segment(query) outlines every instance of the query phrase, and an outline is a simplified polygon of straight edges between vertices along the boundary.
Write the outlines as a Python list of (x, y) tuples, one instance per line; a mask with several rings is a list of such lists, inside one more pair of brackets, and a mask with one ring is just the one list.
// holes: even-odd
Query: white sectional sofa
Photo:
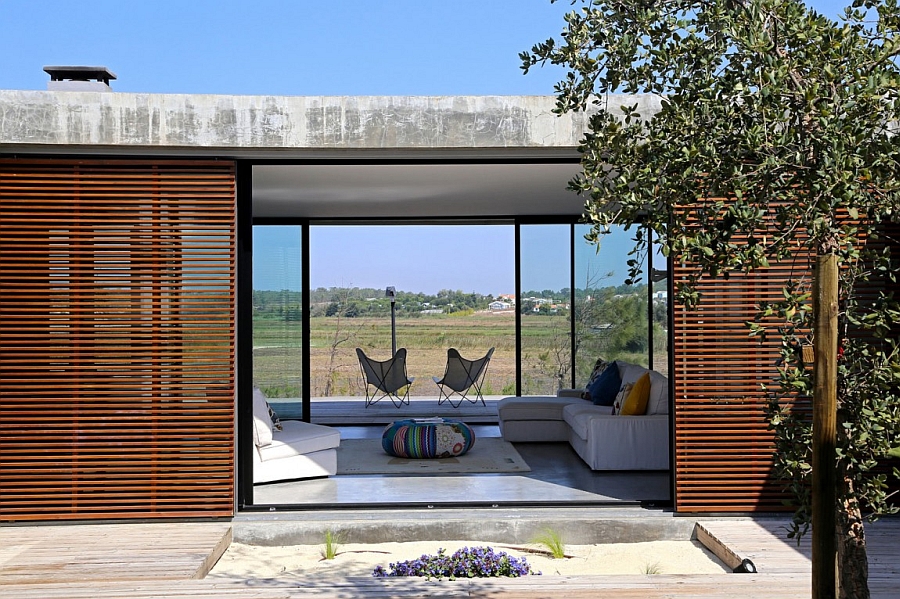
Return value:
[(340, 443), (340, 433), (335, 429), (325, 426), (292, 420), (280, 422), (281, 430), (277, 430), (270, 416), (267, 402), (261, 391), (255, 388), (253, 398), (254, 427), (253, 431), (255, 448), (253, 465), (254, 483), (261, 483), (282, 480), (321, 477), (335, 475), (337, 470), (337, 448)]
[[(612, 407), (597, 405), (581, 397), (581, 390), (561, 390), (557, 396), (525, 397), (506, 397), (498, 403), (499, 424), (503, 438), (511, 442), (568, 442), (589, 467), (595, 470), (669, 470), (669, 450), (668, 379), (656, 371), (650, 371), (650, 392), (645, 415), (612, 415)], [(648, 370), (635, 364), (617, 362), (609, 366), (618, 368), (622, 386), (633, 384)]]

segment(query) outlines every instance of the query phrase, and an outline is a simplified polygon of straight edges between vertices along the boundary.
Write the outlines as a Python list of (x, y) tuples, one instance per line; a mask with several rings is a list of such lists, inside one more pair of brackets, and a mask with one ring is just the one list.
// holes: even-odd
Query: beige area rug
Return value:
[(464, 456), (439, 459), (409, 459), (393, 457), (385, 453), (381, 445), (381, 439), (354, 439), (342, 440), (337, 451), (337, 474), (462, 474), (527, 472), (531, 470), (512, 444), (499, 438), (487, 437), (476, 439), (474, 446)]

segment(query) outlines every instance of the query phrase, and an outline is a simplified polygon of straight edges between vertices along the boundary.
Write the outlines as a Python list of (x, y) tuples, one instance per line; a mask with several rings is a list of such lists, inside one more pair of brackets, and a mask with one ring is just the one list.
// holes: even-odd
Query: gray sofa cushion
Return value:
[(616, 362), (618, 366), (622, 385), (629, 383), (634, 384), (648, 369), (642, 366), (618, 360)]
[(576, 434), (574, 429), (570, 427), (570, 445), (593, 470), (665, 470), (669, 469), (668, 420), (667, 415), (639, 416), (607, 416), (582, 413), (574, 418), (584, 422), (588, 428), (587, 439), (583, 439)]
[(571, 430), (579, 437), (585, 441), (588, 437), (590, 418), (596, 415), (609, 416), (611, 413), (611, 407), (607, 406), (596, 406), (592, 404), (576, 405), (565, 406), (563, 413), (564, 420)]
[(668, 414), (668, 407), (669, 383), (667, 378), (658, 372), (654, 371), (650, 371), (650, 379), (651, 385), (650, 396), (646, 412), (647, 415)]
[(592, 405), (580, 398), (574, 397), (528, 396), (526, 397), (508, 397), (501, 399), (498, 403), (498, 415), (501, 421), (520, 420), (563, 420), (563, 409), (568, 405), (575, 403), (586, 405)]
[(513, 420), (505, 421), (501, 420), (499, 424), (503, 439), (510, 442), (568, 442), (570, 431), (564, 420)]

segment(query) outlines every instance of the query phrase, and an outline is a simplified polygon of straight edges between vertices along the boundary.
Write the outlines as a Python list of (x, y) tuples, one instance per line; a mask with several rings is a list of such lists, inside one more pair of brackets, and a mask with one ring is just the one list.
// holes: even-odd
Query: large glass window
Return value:
[[(482, 388), (484, 395), (515, 394), (514, 229), (512, 224), (482, 225), (455, 224), (440, 225), (420, 224), (396, 225), (312, 225), (310, 229), (310, 270), (311, 398), (357, 398), (365, 394), (355, 350), (358, 346), (372, 359), (385, 360), (391, 356), (393, 346), (407, 349), (407, 371), (416, 380), (409, 391), (412, 397), (438, 398), (438, 389), (431, 377), (444, 375), (449, 347), (455, 348), (468, 359), (483, 357), (492, 346), (495, 350)], [(388, 286), (395, 289), (393, 332), (390, 300), (385, 294)], [(313, 422), (317, 421), (315, 402), (312, 409)]]
[[(442, 375), (448, 347), (457, 348), (465, 357), (478, 358), (493, 346), (495, 351), (484, 387), (485, 395), (514, 395), (516, 370), (515, 310), (521, 317), (521, 394), (553, 394), (559, 387), (583, 386), (597, 359), (621, 359), (647, 366), (652, 352), (654, 369), (666, 371), (668, 301), (665, 278), (644, 274), (638, 285), (626, 285), (632, 232), (619, 228), (602, 238), (599, 247), (585, 240), (589, 225), (552, 224), (520, 225), (520, 297), (514, 295), (513, 225), (313, 225), (310, 229), (310, 376), (311, 398), (360, 397), (364, 392), (354, 348), (360, 347), (376, 360), (389, 358), (393, 345), (407, 348), (409, 375), (417, 378), (410, 395), (432, 398), (438, 392), (430, 377)], [(279, 416), (300, 418), (303, 374), (302, 226), (263, 225), (254, 227), (253, 326), (254, 384), (280, 405)], [(666, 264), (656, 247), (653, 266), (655, 275), (662, 275)], [(393, 330), (390, 299), (384, 293), (388, 286), (396, 288)]]
[[(646, 275), (638, 285), (625, 284), (629, 273), (629, 253), (633, 247), (632, 232), (618, 226), (602, 237), (599, 245), (588, 242), (584, 237), (590, 230), (590, 225), (575, 225), (575, 284), (576, 386), (584, 385), (598, 357), (608, 361), (619, 359), (647, 366), (649, 361), (648, 292)], [(642, 271), (646, 272), (646, 265), (644, 261)]]
[[(668, 317), (664, 278), (655, 282), (651, 267), (662, 272), (665, 261), (654, 255), (653, 264), (644, 263), (642, 280), (636, 285), (626, 284), (633, 232), (617, 229), (602, 238), (600, 246), (586, 242), (587, 224), (518, 224), (503, 220), (489, 224), (358, 224), (314, 222), (302, 225), (255, 225), (253, 251), (253, 383), (263, 390), (280, 420), (309, 418), (312, 422), (340, 428), (343, 448), (353, 441), (370, 441), (377, 452), (384, 422), (399, 418), (433, 416), (437, 408), (438, 388), (432, 378), (443, 376), (449, 348), (456, 348), (466, 358), (478, 358), (495, 349), (482, 389), (487, 403), (472, 406), (465, 419), (479, 427), (481, 438), (500, 436), (495, 416), (497, 399), (518, 393), (522, 395), (554, 395), (559, 388), (583, 387), (597, 359), (629, 361), (662, 370), (667, 366), (665, 325)], [(254, 501), (259, 504), (327, 504), (358, 501), (359, 488), (390, 503), (396, 500), (379, 490), (379, 484), (394, 484), (389, 477), (354, 477), (353, 472), (339, 469), (337, 476), (254, 487)], [(365, 382), (360, 373), (356, 347), (378, 361), (389, 358), (394, 348), (407, 348), (407, 374), (416, 379), (410, 390), (410, 404), (396, 411), (390, 403), (364, 408)], [(432, 501), (432, 486), (421, 485), (419, 495)], [(452, 417), (464, 410), (446, 407)], [(567, 446), (561, 460), (573, 458)], [(394, 305), (385, 289), (394, 288)], [(582, 465), (566, 466), (576, 473)]]
[(669, 347), (668, 341), (669, 317), (671, 306), (671, 299), (668, 292), (668, 259), (663, 255), (661, 244), (655, 238), (653, 242), (652, 273), (649, 279), (652, 284), (651, 302), (652, 308), (652, 368), (668, 377), (669, 363), (668, 355)]
[(521, 315), (521, 359), (522, 395), (554, 395), (559, 388), (566, 388), (572, 385), (571, 359), (572, 353), (570, 316), (571, 264), (571, 224), (555, 225), (520, 225), (520, 294), (517, 307)]
[(272, 403), (277, 403), (279, 417), (300, 417), (302, 390), (303, 325), (302, 298), (302, 230), (300, 226), (285, 226), (264, 225), (254, 226), (253, 281), (253, 386), (260, 387)]

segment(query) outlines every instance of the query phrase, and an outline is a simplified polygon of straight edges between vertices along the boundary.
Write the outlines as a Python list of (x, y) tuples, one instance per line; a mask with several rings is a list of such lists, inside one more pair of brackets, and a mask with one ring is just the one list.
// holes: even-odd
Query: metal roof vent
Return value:
[(46, 66), (42, 69), (51, 76), (47, 89), (51, 91), (92, 91), (107, 92), (112, 91), (109, 85), (110, 80), (115, 80), (116, 76), (107, 67), (101, 66)]

